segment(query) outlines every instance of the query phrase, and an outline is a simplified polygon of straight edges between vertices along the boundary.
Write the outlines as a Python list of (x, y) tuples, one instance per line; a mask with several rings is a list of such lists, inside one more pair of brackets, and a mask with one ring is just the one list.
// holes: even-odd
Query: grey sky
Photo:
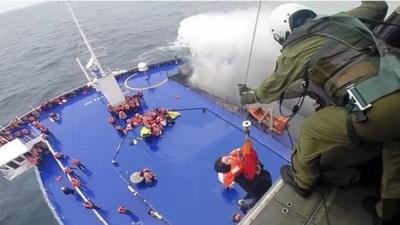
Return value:
[[(26, 1), (16, 0), (7, 0), (9, 1), (0, 0), (0, 13), (1, 13), (13, 10), (20, 8), (22, 8), (42, 2), (47, 1), (45, 0)], [(400, 4), (399, 1), (388, 0), (389, 8), (389, 12), (390, 12), (396, 7)], [(358, 3), (361, 2), (357, 0), (353, 1)], [(292, 0), (292, 2), (295, 2), (297, 0)], [(281, 1), (284, 2), (289, 2), (287, 1)], [(311, 0), (314, 1), (316, 0)], [(345, 0), (348, 1), (350, 0)]]
[(2, 13), (13, 10), (20, 8), (26, 7), (35, 4), (37, 4), (44, 1), (45, 0), (27, 1), (4, 1), (0, 0), (0, 13)]

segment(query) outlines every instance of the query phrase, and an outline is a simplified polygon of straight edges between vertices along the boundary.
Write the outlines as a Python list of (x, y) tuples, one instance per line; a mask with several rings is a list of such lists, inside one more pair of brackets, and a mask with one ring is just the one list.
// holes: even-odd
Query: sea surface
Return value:
[[(83, 59), (87, 58), (83, 44), (65, 3), (49, 2), (0, 14), (0, 125), (5, 125), (9, 120), (30, 110), (30, 106), (37, 106), (41, 101), (58, 95), (84, 83), (85, 79), (75, 60), (75, 55)], [(180, 21), (192, 15), (208, 12), (222, 12), (241, 8), (254, 7), (258, 4), (254, 2), (73, 2), (72, 7), (94, 48), (104, 68), (112, 70), (119, 68), (124, 69), (135, 67), (140, 61), (153, 62), (186, 54), (175, 50), (171, 46), (176, 39)], [(57, 224), (42, 197), (33, 170), (10, 182), (0, 177), (0, 225), (50, 225)]]
[[(36, 106), (43, 101), (63, 93), (77, 86), (82, 84), (86, 81), (75, 60), (75, 56), (79, 56), (83, 60), (87, 60), (87, 53), (65, 3), (61, 2), (47, 2), (25, 8), (0, 14), (0, 125), (5, 125), (9, 120), (30, 110), (30, 106)], [(73, 2), (72, 6), (80, 22), (99, 57), (100, 62), (106, 70), (125, 69), (135, 67), (138, 63), (143, 61), (149, 63), (188, 54), (188, 51), (178, 51), (173, 44), (176, 40), (179, 27), (182, 20), (193, 15), (216, 12), (223, 13), (238, 9), (256, 8), (259, 2), (206, 2)], [(0, 225), (52, 225), (56, 223), (41, 194), (33, 171), (30, 171), (10, 182), (0, 177)], [(323, 14), (346, 10), (359, 4), (359, 2), (311, 2), (302, 2), (310, 6), (317, 6)], [(398, 3), (390, 1), (391, 11)], [(268, 2), (272, 7), (281, 4), (278, 2)]]

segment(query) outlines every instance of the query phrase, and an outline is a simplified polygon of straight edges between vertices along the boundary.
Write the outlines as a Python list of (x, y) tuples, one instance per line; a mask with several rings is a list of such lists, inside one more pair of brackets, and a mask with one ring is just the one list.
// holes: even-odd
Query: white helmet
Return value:
[(287, 3), (279, 6), (272, 11), (269, 22), (271, 31), (275, 40), (282, 45), (287, 39), (289, 35), (293, 29), (300, 26), (304, 24), (307, 19), (311, 18), (311, 19), (316, 17), (316, 13), (304, 6), (296, 3)]

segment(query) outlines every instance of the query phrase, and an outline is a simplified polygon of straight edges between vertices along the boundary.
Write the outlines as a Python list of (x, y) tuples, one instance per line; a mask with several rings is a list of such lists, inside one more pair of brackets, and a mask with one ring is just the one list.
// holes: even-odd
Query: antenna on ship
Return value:
[(94, 51), (82, 29), (70, 5), (69, 0), (66, 3), (77, 28), (90, 54), (90, 57), (85, 67), (83, 66), (78, 57), (76, 57), (76, 60), (88, 81), (88, 84), (93, 86), (105, 96), (108, 102), (112, 105), (116, 105), (120, 103), (124, 102), (125, 98), (114, 76), (110, 73), (106, 74), (97, 57)]

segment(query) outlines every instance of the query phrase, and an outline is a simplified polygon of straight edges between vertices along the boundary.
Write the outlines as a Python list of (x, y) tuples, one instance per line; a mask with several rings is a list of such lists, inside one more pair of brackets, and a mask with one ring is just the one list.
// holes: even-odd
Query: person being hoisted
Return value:
[(222, 182), (225, 188), (231, 187), (234, 183), (235, 178), (242, 174), (243, 170), (243, 166), (242, 162), (240, 158), (240, 149), (236, 149), (232, 151), (229, 155), (223, 156), (217, 159), (219, 161), (224, 165), (229, 165), (229, 168), (225, 173), (219, 174), (220, 179), (222, 174)]
[[(400, 213), (400, 121), (398, 117), (400, 113), (400, 64), (397, 58), (399, 50), (387, 45), (384, 40), (378, 38), (371, 30), (385, 18), (388, 7), (385, 1), (362, 1), (362, 5), (346, 12), (319, 18), (315, 12), (299, 4), (284, 4), (272, 11), (270, 18), (270, 26), (274, 39), (283, 47), (274, 71), (258, 88), (253, 90), (242, 84), (238, 85), (242, 104), (250, 104), (258, 102), (267, 104), (280, 99), (309, 96), (314, 99), (321, 107), (304, 121), (297, 143), (292, 154), (292, 166), (282, 166), (281, 171), (282, 179), (303, 197), (309, 197), (316, 182), (319, 178), (329, 183), (344, 186), (360, 179), (360, 171), (355, 170), (342, 173), (342, 182), (337, 182), (326, 175), (323, 169), (345, 163), (347, 168), (381, 155), (383, 164), (381, 200), (365, 199), (363, 207), (374, 216), (374, 220), (393, 221)], [(383, 149), (376, 145), (375, 151), (364, 151), (366, 146), (373, 147), (376, 142), (383, 144)], [(293, 109), (295, 115), (301, 105)]]
[[(248, 199), (251, 201), (245, 205), (248, 208), (252, 207), (263, 195), (268, 190), (272, 183), (271, 176), (268, 171), (264, 170), (262, 163), (258, 160), (258, 156), (253, 147), (250, 139), (246, 139), (242, 148), (238, 148), (234, 150), (228, 155), (220, 157), (215, 161), (214, 168), (218, 175), (219, 180), (222, 182), (225, 188), (231, 188), (234, 183), (238, 183), (241, 188), (248, 193), (244, 199)], [(239, 206), (243, 206), (242, 204), (244, 200), (239, 201)]]

